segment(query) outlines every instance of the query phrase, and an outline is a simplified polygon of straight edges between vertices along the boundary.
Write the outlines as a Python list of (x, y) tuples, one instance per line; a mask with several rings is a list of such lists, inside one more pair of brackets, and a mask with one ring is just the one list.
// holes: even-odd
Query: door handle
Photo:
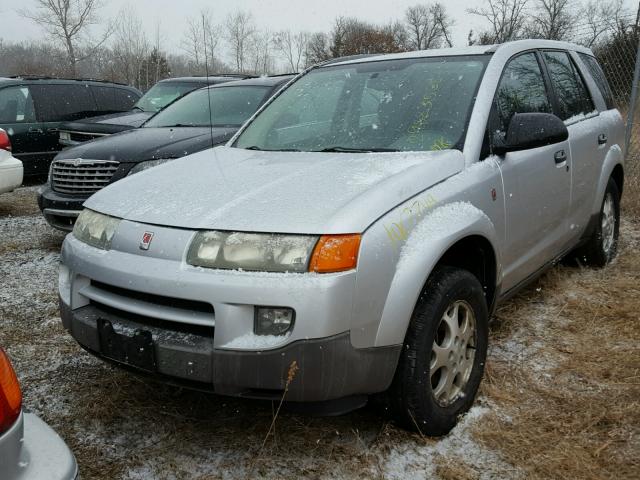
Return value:
[(557, 151), (554, 155), (554, 159), (556, 164), (557, 165), (561, 164), (567, 161), (567, 155), (565, 151), (566, 150), (559, 150), (561, 151)]
[(598, 136), (598, 144), (601, 145), (606, 144), (608, 140), (608, 138), (606, 134), (603, 133)]
[(28, 129), (28, 133), (31, 134), (40, 134), (44, 133), (42, 129), (41, 128), (37, 128), (31, 127)]
[(47, 132), (50, 133), (58, 133), (59, 131), (59, 129), (57, 128), (51, 128), (47, 129)]

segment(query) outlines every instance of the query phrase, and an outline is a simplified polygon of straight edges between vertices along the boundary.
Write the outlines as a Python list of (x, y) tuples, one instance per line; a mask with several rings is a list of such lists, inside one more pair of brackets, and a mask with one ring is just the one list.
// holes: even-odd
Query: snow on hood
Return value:
[(383, 153), (312, 153), (255, 151), (226, 147), (218, 147), (197, 153), (126, 178), (98, 192), (85, 203), (86, 207), (110, 215), (137, 222), (182, 228), (285, 233), (330, 234), (362, 232), (382, 215), (407, 199), (462, 170), (464, 166), (464, 156), (458, 151)]

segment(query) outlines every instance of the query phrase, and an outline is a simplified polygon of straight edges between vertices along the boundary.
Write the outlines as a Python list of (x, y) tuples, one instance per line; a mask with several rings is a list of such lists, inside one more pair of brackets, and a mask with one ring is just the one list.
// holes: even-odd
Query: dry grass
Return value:
[(0, 195), (0, 218), (11, 216), (23, 216), (39, 214), (40, 212), (37, 203), (37, 191), (36, 187), (30, 187), (28, 188), (21, 188), (10, 194), (6, 194)]
[(495, 406), (494, 412), (474, 433), (489, 448), (499, 450), (508, 463), (521, 467), (527, 478), (640, 479), (640, 353), (640, 259), (638, 226), (624, 228), (621, 254), (613, 265), (598, 271), (559, 266), (521, 295), (501, 309), (492, 335), (497, 343), (516, 336), (516, 328), (528, 332), (520, 348), (530, 353), (520, 360), (505, 362), (490, 357), (483, 392)]

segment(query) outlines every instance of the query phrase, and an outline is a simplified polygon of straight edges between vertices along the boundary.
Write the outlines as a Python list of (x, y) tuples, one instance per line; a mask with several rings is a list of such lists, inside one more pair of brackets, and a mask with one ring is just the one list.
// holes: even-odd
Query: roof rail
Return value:
[(5, 78), (28, 80), (54, 80), (77, 81), (89, 81), (93, 82), (114, 84), (124, 86), (131, 86), (127, 84), (120, 82), (103, 79), (100, 79), (88, 77), (79, 77), (73, 78), (61, 77), (46, 75), (27, 74), (25, 75), (14, 75)]

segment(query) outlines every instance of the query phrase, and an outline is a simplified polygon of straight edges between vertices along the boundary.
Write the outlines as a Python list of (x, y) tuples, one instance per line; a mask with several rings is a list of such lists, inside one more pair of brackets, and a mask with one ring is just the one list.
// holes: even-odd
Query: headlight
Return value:
[(120, 221), (120, 219), (106, 215), (104, 215), (88, 209), (84, 209), (78, 217), (73, 230), (73, 234), (78, 240), (100, 249), (109, 250), (111, 246), (111, 242)]
[(190, 246), (187, 256), (187, 261), (190, 265), (220, 269), (239, 269), (253, 271), (278, 272), (295, 272), (299, 273), (308, 271), (309, 262), (314, 248), (318, 240), (318, 236), (300, 235), (260, 234), (231, 232), (207, 231), (197, 233)]
[(141, 162), (134, 166), (127, 175), (132, 175), (153, 167), (163, 164), (175, 159), (169, 158), (167, 159), (160, 159)]

